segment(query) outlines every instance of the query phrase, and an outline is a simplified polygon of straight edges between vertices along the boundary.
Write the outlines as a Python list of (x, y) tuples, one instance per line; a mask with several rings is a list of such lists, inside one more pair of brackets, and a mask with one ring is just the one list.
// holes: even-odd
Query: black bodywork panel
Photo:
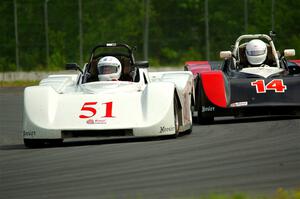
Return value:
[[(202, 84), (201, 77), (199, 74), (195, 79), (196, 101), (195, 106), (195, 110), (198, 110), (198, 115), (200, 120), (206, 118), (212, 118), (218, 116), (247, 116), (270, 115), (295, 115), (300, 113), (300, 66), (295, 63), (286, 61), (286, 70), (280, 74), (278, 74), (269, 78), (264, 78), (259, 76), (241, 73), (236, 70), (232, 70), (229, 65), (224, 68), (224, 64), (229, 64), (228, 60), (226, 60), (222, 67), (220, 69), (224, 75), (225, 88), (228, 101), (228, 107), (224, 108), (219, 107), (212, 104), (205, 94)], [(263, 80), (265, 85), (266, 85), (274, 80), (280, 80), (286, 88), (283, 92), (275, 92), (275, 90), (267, 90), (263, 93), (258, 93), (255, 86), (250, 83), (259, 80)]]

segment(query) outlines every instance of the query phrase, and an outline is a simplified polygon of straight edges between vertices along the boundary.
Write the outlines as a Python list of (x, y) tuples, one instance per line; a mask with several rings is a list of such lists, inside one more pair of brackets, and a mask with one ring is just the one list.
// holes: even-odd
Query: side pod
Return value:
[(230, 96), (230, 91), (228, 81), (221, 71), (211, 71), (207, 72), (199, 73), (195, 79), (195, 85), (196, 101), (195, 110), (198, 111), (198, 123), (211, 123), (214, 118), (214, 113), (217, 107), (220, 108), (224, 108), (228, 107)]

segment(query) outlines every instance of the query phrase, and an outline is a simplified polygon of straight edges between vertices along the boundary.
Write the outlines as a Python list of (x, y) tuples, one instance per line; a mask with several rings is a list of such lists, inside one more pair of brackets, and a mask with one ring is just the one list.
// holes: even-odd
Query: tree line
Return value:
[[(229, 50), (237, 37), (246, 33), (263, 33), (268, 34), (272, 27), (277, 34), (275, 45), (279, 51), (288, 48), (296, 48), (296, 58), (300, 58), (300, 30), (298, 9), (300, 8), (300, 1), (296, 0), (207, 0), (208, 7), (206, 19), (205, 0), (81, 0), (82, 19), (81, 23), (82, 27), (83, 61), (87, 63), (90, 51), (96, 44), (110, 42), (121, 42), (137, 47), (135, 54), (137, 60), (144, 60), (146, 10), (148, 9), (148, 54), (150, 66), (183, 65), (186, 60), (207, 60), (207, 40), (209, 45), (209, 60), (219, 60), (218, 53), (222, 50)], [(0, 71), (11, 71), (20, 70), (24, 71), (39, 70), (62, 70), (67, 62), (80, 62), (80, 56), (79, 45), (80, 41), (79, 32), (79, 0), (2, 0), (0, 6)], [(49, 54), (49, 59), (47, 63), (45, 24), (45, 7), (47, 3)], [(16, 64), (16, 51), (15, 18), (14, 13), (15, 5), (17, 12), (18, 44), (19, 69)], [(206, 22), (209, 28), (209, 35), (206, 37)]]

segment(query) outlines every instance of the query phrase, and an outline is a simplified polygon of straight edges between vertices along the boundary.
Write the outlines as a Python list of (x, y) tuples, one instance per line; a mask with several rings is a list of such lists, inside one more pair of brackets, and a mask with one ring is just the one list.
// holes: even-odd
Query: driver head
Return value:
[(117, 80), (119, 79), (121, 75), (122, 67), (120, 62), (116, 57), (110, 56), (104, 56), (106, 57), (101, 58), (98, 63), (97, 66), (98, 73), (98, 77), (100, 81), (108, 81)]
[(247, 43), (246, 48), (246, 55), (248, 62), (252, 65), (259, 65), (263, 63), (266, 59), (267, 55), (267, 48), (266, 44), (262, 41), (258, 39), (254, 39)]

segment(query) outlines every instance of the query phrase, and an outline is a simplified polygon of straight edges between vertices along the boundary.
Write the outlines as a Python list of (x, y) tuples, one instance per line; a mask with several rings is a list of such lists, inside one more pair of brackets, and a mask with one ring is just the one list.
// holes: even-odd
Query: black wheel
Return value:
[(48, 139), (50, 140), (45, 140), (45, 144), (47, 145), (47, 144), (51, 146), (59, 146), (63, 143), (63, 139)]
[(24, 145), (28, 148), (39, 148), (47, 146), (58, 146), (62, 144), (63, 140), (64, 139), (24, 139), (23, 142), (24, 140)]
[(212, 116), (208, 116), (210, 117), (206, 116), (202, 116), (199, 110), (198, 113), (198, 123), (201, 124), (212, 124), (214, 121), (214, 117)]
[(192, 121), (191, 122), (191, 126), (187, 131), (186, 129), (185, 134), (191, 134), (192, 132), (193, 126), (193, 122), (194, 122), (196, 118), (194, 117), (193, 116), (193, 109), (192, 104), (190, 108), (191, 110), (190, 117)]
[(38, 148), (43, 147), (45, 143), (44, 142), (43, 140), (35, 139), (24, 139), (23, 141), (25, 146), (28, 148)]
[(187, 130), (183, 133), (186, 134), (191, 134), (192, 133), (193, 125), (191, 125), (190, 129)]
[(208, 105), (207, 104), (207, 100), (205, 95), (204, 92), (202, 85), (201, 79), (200, 78), (198, 74), (197, 78), (196, 85), (197, 92), (198, 90), (196, 97), (196, 101), (197, 107), (196, 105), (197, 111), (197, 115), (198, 113), (197, 119), (197, 123), (202, 124), (209, 124), (213, 123), (214, 119), (214, 116), (210, 114), (204, 113), (202, 111), (203, 106), (210, 106)]
[(194, 123), (198, 123), (198, 116), (192, 116), (192, 122)]

